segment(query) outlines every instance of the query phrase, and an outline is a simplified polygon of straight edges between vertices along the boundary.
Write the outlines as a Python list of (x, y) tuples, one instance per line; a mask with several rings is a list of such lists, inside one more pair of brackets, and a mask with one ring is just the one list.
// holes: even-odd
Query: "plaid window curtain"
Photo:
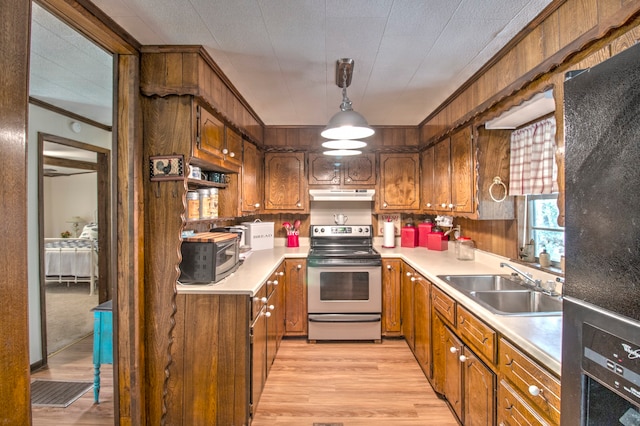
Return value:
[(554, 116), (515, 131), (511, 135), (510, 179), (509, 196), (547, 194), (558, 192), (557, 177), (557, 165), (555, 159), (556, 143), (555, 145), (556, 122)]

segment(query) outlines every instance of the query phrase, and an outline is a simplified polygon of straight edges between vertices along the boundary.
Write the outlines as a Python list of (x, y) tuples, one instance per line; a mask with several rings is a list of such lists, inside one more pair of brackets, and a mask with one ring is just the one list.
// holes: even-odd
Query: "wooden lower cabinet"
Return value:
[(286, 259), (284, 263), (286, 280), (284, 296), (285, 300), (285, 334), (288, 336), (304, 336), (308, 335), (307, 280), (306, 275), (307, 263), (306, 259)]
[(470, 313), (468, 309), (459, 304), (437, 287), (432, 285), (431, 293), (432, 307), (432, 342), (433, 364), (432, 383), (435, 391), (443, 395), (462, 424), (469, 425), (495, 425), (496, 389), (495, 358), (496, 332)]
[(552, 424), (540, 415), (511, 387), (507, 381), (501, 380), (499, 384), (497, 394), (498, 398), (497, 415), (497, 421), (499, 426), (532, 426), (541, 425), (546, 426)]
[(169, 397), (171, 407), (180, 407), (167, 414), (167, 424), (178, 425), (248, 425), (257, 407), (272, 364), (284, 332), (284, 262), (252, 298), (246, 295), (192, 294), (177, 294), (176, 299), (176, 322), (169, 381), (174, 380)]
[(400, 336), (402, 332), (401, 325), (401, 290), (402, 268), (402, 261), (398, 259), (382, 259), (382, 336), (387, 337)]
[[(509, 420), (509, 416), (516, 416), (515, 412), (518, 411), (517, 418), (521, 417), (529, 421), (533, 421), (539, 417), (543, 419), (545, 423), (556, 425), (560, 424), (561, 388), (560, 380), (526, 355), (514, 345), (503, 338), (499, 339), (499, 370), (501, 378), (501, 392), (506, 397), (510, 392), (509, 403), (501, 401), (501, 407), (498, 411), (500, 420), (507, 424), (532, 424), (515, 422), (513, 418)], [(515, 409), (509, 409), (512, 405)]]
[(401, 302), (402, 316), (401, 325), (402, 333), (407, 343), (412, 351), (415, 351), (414, 321), (413, 314), (414, 285), (411, 279), (416, 271), (404, 262), (402, 268), (401, 291)]
[(432, 374), (431, 359), (431, 314), (430, 293), (431, 283), (422, 276), (416, 273), (411, 279), (414, 285), (413, 290), (414, 294), (413, 307), (414, 335), (414, 353), (418, 362), (426, 377), (430, 378)]
[[(440, 320), (434, 322), (434, 327), (441, 327), (433, 333), (440, 338), (434, 344), (434, 375), (439, 381), (438, 389), (445, 397), (459, 420), (466, 425), (493, 425), (495, 420), (495, 403), (496, 399), (495, 390), (496, 376), (461, 339)], [(436, 345), (440, 346), (435, 350)]]
[(253, 299), (252, 303), (254, 315), (250, 330), (251, 341), (250, 345), (251, 361), (251, 380), (250, 385), (251, 393), (251, 397), (247, 408), (249, 416), (252, 416), (256, 409), (266, 381), (268, 368), (267, 363), (268, 341), (268, 327), (267, 306), (265, 301), (266, 297), (266, 286), (263, 286)]
[[(247, 425), (250, 420), (250, 407), (253, 391), (258, 395), (264, 383), (263, 374), (256, 371), (264, 371), (258, 364), (266, 362), (266, 322), (260, 313), (264, 310), (256, 308), (255, 322), (250, 297), (246, 295), (178, 294), (175, 299), (176, 307), (175, 326), (173, 330), (172, 361), (169, 367), (169, 392), (167, 396), (167, 405), (172, 408), (166, 414), (166, 424), (177, 425)], [(252, 370), (254, 366), (256, 373), (252, 385)]]

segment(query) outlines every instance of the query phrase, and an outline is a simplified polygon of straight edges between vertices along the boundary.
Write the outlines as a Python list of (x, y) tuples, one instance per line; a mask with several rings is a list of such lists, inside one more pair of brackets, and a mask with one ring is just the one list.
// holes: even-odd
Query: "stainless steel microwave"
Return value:
[(184, 239), (181, 247), (182, 259), (180, 266), (180, 275), (179, 282), (183, 284), (206, 284), (218, 282), (232, 273), (239, 267), (240, 236), (234, 233), (205, 232), (207, 233), (198, 233)]

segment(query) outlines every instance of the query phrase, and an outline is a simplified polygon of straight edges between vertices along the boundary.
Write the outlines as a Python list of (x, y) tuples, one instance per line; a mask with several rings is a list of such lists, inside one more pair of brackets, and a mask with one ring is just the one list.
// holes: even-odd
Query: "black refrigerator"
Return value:
[(561, 425), (640, 425), (640, 45), (635, 45), (604, 62), (587, 70), (570, 72), (565, 80), (565, 173), (566, 193), (564, 314), (563, 321)]

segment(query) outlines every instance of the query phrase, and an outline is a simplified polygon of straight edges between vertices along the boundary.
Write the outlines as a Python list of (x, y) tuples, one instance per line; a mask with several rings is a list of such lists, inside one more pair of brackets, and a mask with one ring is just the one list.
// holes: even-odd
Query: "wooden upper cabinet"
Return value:
[(425, 212), (435, 214), (449, 214), (466, 216), (475, 212), (475, 161), (473, 143), (470, 126), (465, 128), (442, 140), (426, 150), (421, 155), (422, 179), (422, 208)]
[(292, 153), (265, 153), (265, 210), (274, 210), (304, 212), (308, 211), (308, 196), (307, 179), (305, 173), (305, 155), (301, 152), (296, 152)]
[(212, 154), (219, 158), (223, 157), (223, 151), (225, 144), (225, 127), (223, 122), (206, 109), (200, 106), (197, 106), (197, 115), (199, 118), (199, 137), (197, 141), (197, 148), (202, 151)]
[(225, 161), (241, 166), (243, 161), (242, 159), (243, 145), (243, 140), (241, 135), (230, 128), (226, 126), (225, 131), (225, 144), (222, 151)]
[(243, 141), (243, 166), (241, 172), (242, 179), (241, 192), (241, 208), (243, 212), (258, 212), (262, 207), (264, 188), (262, 184), (263, 180), (263, 154), (257, 147), (248, 141)]
[(421, 190), (420, 195), (421, 203), (421, 207), (426, 210), (435, 210), (435, 152), (435, 148), (432, 146), (421, 153), (420, 157), (421, 175)]
[(475, 167), (471, 127), (466, 127), (451, 136), (450, 144), (451, 166), (451, 200), (453, 212), (460, 213), (473, 213), (475, 206), (474, 202), (475, 188)]
[(206, 108), (199, 104), (196, 107), (197, 126), (196, 133), (196, 144), (193, 151), (195, 157), (215, 165), (232, 172), (238, 172), (242, 164), (242, 136), (224, 124), (224, 122), (217, 117)]
[(382, 212), (390, 211), (391, 212), (398, 211), (417, 210), (420, 208), (419, 199), (419, 185), (420, 181), (419, 164), (419, 157), (417, 153), (395, 154), (383, 154), (380, 154), (380, 180), (378, 189), (377, 204), (377, 211)]
[(451, 207), (451, 172), (450, 155), (451, 147), (449, 137), (435, 145), (434, 150), (434, 194), (433, 198), (435, 202), (435, 210), (439, 212), (448, 211)]
[(354, 157), (344, 158), (338, 158), (321, 154), (312, 154), (309, 154), (309, 185), (321, 185), (347, 188), (364, 186), (373, 188), (376, 182), (375, 167), (375, 154), (362, 154)]

